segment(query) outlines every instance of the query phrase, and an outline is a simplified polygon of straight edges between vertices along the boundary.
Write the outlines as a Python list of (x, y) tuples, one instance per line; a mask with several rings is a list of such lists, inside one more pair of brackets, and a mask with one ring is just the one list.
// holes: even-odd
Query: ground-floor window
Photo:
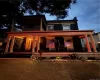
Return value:
[(55, 49), (55, 43), (53, 39), (47, 39), (46, 46), (47, 49), (48, 47), (49, 51), (54, 51)]

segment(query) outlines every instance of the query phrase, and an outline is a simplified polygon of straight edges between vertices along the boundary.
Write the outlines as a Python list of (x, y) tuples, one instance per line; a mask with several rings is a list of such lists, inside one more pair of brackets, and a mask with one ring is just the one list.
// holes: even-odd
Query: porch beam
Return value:
[(57, 32), (53, 31), (55, 32), (51, 31), (53, 32), (46, 32), (42, 31), (40, 32), (25, 32), (21, 33), (23, 32), (16, 33), (12, 33), (8, 35), (13, 36), (15, 36), (13, 35), (20, 36), (32, 35), (35, 36), (74, 36), (87, 35), (87, 34), (90, 35), (94, 32), (69, 32), (71, 31), (67, 32), (59, 32), (61, 31)]

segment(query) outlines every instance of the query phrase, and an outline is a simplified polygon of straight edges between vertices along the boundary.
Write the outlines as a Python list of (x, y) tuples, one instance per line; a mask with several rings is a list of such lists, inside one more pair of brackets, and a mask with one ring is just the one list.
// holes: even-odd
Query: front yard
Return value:
[(4, 58), (6, 59), (1, 58), (3, 59), (0, 58), (0, 80), (100, 80), (100, 62), (88, 62), (76, 61), (62, 62), (58, 62), (42, 61), (34, 61), (30, 60), (27, 58), (22, 59), (17, 58), (16, 60), (16, 58), (12, 59), (8, 58), (10, 59)]

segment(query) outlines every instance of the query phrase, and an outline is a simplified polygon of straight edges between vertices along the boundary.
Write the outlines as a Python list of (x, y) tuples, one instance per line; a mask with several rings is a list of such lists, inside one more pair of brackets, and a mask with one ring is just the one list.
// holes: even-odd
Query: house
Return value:
[(96, 46), (97, 50), (100, 51), (100, 32), (96, 33), (93, 34), (93, 35)]
[[(90, 37), (93, 49), (93, 52), (97, 52), (93, 36), (93, 30), (80, 30), (78, 29), (78, 25), (77, 21), (78, 21), (76, 17), (72, 20), (54, 20), (48, 21), (46, 20), (44, 15), (39, 15), (35, 16), (28, 16), (18, 17), (14, 18), (14, 20), (12, 24), (11, 32), (7, 32), (7, 43), (5, 48), (5, 52), (10, 53), (21, 52), (28, 53), (32, 54), (32, 53), (36, 52), (38, 53), (39, 51), (46, 52), (82, 52), (84, 51), (82, 46), (81, 39), (84, 39), (86, 44), (86, 46), (85, 47), (87, 52), (92, 52), (91, 47), (89, 43), (88, 37)], [(16, 30), (14, 26), (18, 27), (17, 28)]]

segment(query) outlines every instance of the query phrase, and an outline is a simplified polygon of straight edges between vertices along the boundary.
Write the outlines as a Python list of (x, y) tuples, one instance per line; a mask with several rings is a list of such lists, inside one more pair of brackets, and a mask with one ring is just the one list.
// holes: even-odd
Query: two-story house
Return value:
[[(93, 34), (93, 30), (79, 30), (78, 28), (77, 19), (75, 18), (72, 20), (54, 20), (48, 21), (46, 20), (44, 15), (38, 15), (36, 16), (28, 16), (18, 17), (14, 18), (14, 20), (12, 25), (11, 32), (8, 32), (7, 34), (8, 36), (6, 42), (7, 40), (6, 49), (5, 47), (5, 52), (11, 53), (18, 52), (23, 52), (30, 53), (30, 54), (35, 52), (39, 52), (41, 50), (43, 52), (75, 52), (83, 52), (83, 49), (81, 43), (81, 39), (85, 39), (86, 46), (87, 52), (91, 52), (91, 48), (88, 39), (88, 37), (90, 37), (92, 44), (93, 48), (93, 52), (97, 52), (96, 49), (96, 48), (92, 34)], [(17, 28), (16, 30), (14, 26), (18, 27)]]

